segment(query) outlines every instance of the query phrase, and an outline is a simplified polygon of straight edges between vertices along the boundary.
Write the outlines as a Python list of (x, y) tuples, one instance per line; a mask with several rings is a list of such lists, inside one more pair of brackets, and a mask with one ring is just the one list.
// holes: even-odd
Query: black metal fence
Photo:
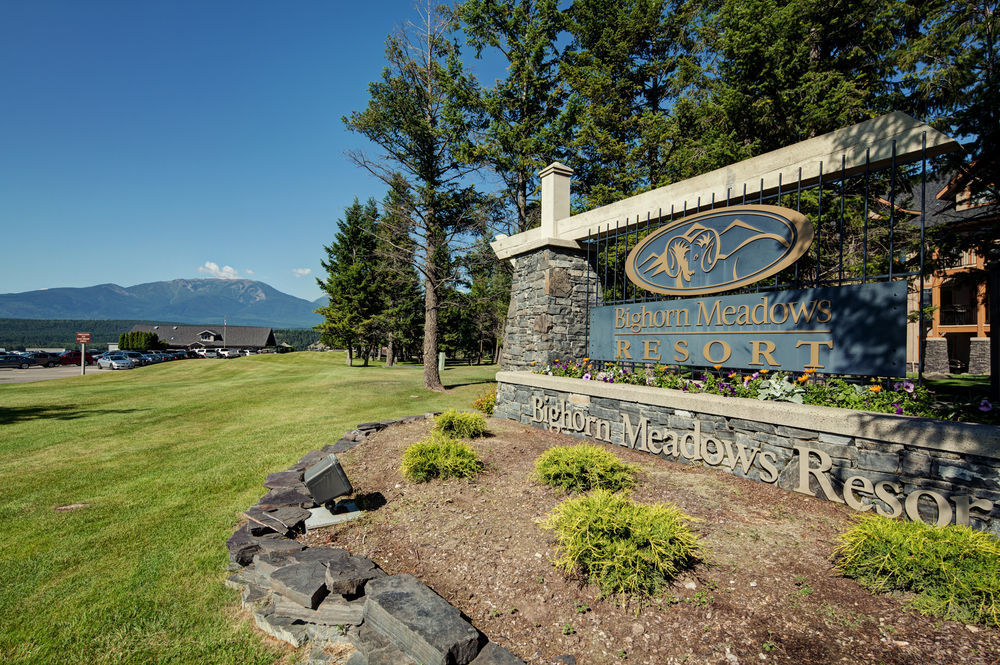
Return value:
[[(587, 253), (588, 265), (599, 286), (587, 295), (591, 307), (676, 299), (647, 291), (630, 282), (625, 273), (626, 256), (641, 240), (658, 229), (691, 214), (733, 205), (764, 204), (781, 206), (801, 212), (813, 223), (814, 237), (809, 250), (795, 264), (772, 277), (729, 293), (745, 293), (902, 280), (910, 280), (919, 294), (924, 292), (927, 168), (926, 133), (920, 155), (897, 158), (895, 140), (891, 147), (891, 157), (887, 165), (873, 165), (869, 149), (862, 165), (848, 165), (846, 156), (832, 166), (820, 164), (818, 177), (804, 181), (800, 168), (795, 182), (765, 185), (763, 178), (758, 191), (748, 197), (746, 183), (739, 192), (728, 188), (724, 199), (717, 200), (714, 194), (705, 201), (700, 197), (667, 210), (650, 211), (644, 218), (628, 219), (609, 224), (582, 241)], [(923, 374), (924, 310), (918, 307), (919, 338), (919, 373)], [(594, 358), (606, 362), (612, 358)]]

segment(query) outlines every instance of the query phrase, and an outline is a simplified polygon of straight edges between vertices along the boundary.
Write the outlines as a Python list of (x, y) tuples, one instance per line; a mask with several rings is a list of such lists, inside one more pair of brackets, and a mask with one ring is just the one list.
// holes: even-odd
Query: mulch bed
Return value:
[(640, 464), (644, 470), (632, 498), (643, 503), (672, 502), (698, 521), (693, 526), (710, 551), (708, 561), (678, 578), (664, 595), (639, 602), (600, 598), (597, 588), (579, 579), (568, 579), (550, 563), (557, 553), (553, 536), (540, 525), (564, 495), (531, 481), (534, 459), (551, 446), (579, 444), (580, 440), (492, 418), (489, 437), (471, 442), (486, 464), (486, 472), (474, 480), (409, 484), (398, 472), (404, 449), (429, 434), (429, 422), (390, 427), (339, 457), (362, 503), (376, 509), (363, 519), (304, 535), (309, 544), (331, 544), (374, 559), (386, 572), (414, 574), (459, 609), (492, 640), (531, 663), (593, 664), (612, 663), (663, 665), (674, 663), (857, 663), (913, 665), (959, 663), (1000, 664), (1000, 631), (926, 617), (908, 609), (906, 596), (875, 596), (835, 571), (831, 558), (836, 536), (851, 524), (849, 508), (700, 467), (686, 466), (622, 448), (611, 447), (623, 460)]

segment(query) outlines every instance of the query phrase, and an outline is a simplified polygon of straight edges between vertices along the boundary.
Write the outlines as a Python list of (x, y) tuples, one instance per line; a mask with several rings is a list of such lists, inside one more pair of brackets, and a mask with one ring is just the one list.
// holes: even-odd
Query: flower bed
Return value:
[(797, 375), (763, 369), (752, 372), (723, 370), (720, 366), (701, 371), (657, 364), (607, 363), (585, 358), (579, 362), (572, 360), (558, 360), (539, 369), (533, 369), (533, 373), (618, 384), (640, 385), (733, 397), (779, 401), (966, 422), (1000, 424), (1000, 412), (984, 397), (963, 401), (942, 400), (935, 392), (908, 379), (872, 378), (867, 384), (852, 382), (840, 377), (818, 374), (811, 369)]

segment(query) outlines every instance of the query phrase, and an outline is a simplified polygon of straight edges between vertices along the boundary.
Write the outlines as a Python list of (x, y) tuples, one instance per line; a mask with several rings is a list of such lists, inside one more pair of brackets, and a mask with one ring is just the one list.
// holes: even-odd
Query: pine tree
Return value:
[(376, 277), (375, 232), (378, 213), (375, 201), (370, 199), (364, 206), (357, 199), (347, 208), (333, 243), (324, 247), (328, 258), (320, 263), (327, 272), (327, 278), (316, 281), (329, 298), (329, 302), (315, 311), (325, 317), (325, 321), (315, 327), (324, 343), (333, 346), (344, 345), (347, 349), (347, 364), (352, 365), (354, 348), (361, 348), (364, 365), (368, 364), (369, 350), (375, 343), (372, 319), (380, 312), (379, 285)]
[(386, 40), (386, 67), (380, 80), (369, 84), (369, 101), (366, 108), (343, 119), (348, 128), (361, 134), (384, 151), (383, 158), (372, 158), (362, 152), (351, 153), (355, 162), (390, 185), (400, 177), (406, 185), (400, 188), (399, 219), (406, 219), (406, 229), (414, 239), (413, 253), (399, 258), (412, 263), (424, 282), (424, 332), (423, 355), (425, 389), (443, 390), (437, 364), (440, 293), (455, 277), (447, 272), (457, 240), (476, 223), (478, 194), (464, 182), (471, 169), (461, 151), (466, 137), (473, 131), (474, 82), (464, 73), (456, 46), (447, 39), (454, 25), (436, 9), (427, 7), (419, 23)]

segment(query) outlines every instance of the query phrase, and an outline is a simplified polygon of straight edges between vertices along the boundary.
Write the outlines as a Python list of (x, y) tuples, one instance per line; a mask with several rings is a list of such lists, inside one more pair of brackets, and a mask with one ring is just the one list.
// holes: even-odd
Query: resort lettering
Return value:
[[(904, 345), (906, 317), (898, 303), (905, 301), (905, 282), (707, 297), (592, 308), (589, 357), (596, 360), (790, 371), (816, 370), (827, 373), (901, 376), (905, 369)], [(872, 336), (869, 330), (878, 330), (878, 335)]]
[[(923, 519), (919, 511), (921, 497), (932, 503), (936, 512), (935, 524), (941, 526), (951, 523), (969, 525), (970, 510), (992, 511), (994, 502), (968, 494), (951, 496), (927, 489), (915, 489), (906, 494), (901, 483), (885, 480), (873, 480), (863, 475), (851, 475), (845, 480), (840, 491), (835, 488), (831, 471), (834, 462), (826, 451), (802, 445), (795, 445), (792, 460), (780, 460), (777, 453), (737, 441), (721, 440), (711, 433), (702, 431), (700, 421), (694, 421), (692, 430), (679, 431), (656, 426), (645, 416), (634, 420), (626, 413), (620, 413), (620, 429), (612, 426), (611, 420), (590, 416), (585, 406), (536, 394), (532, 399), (532, 422), (544, 424), (552, 431), (576, 434), (670, 459), (740, 471), (745, 477), (755, 472), (760, 482), (777, 483), (783, 469), (787, 470), (797, 461), (797, 468), (785, 481), (793, 483), (792, 490), (811, 496), (823, 495), (826, 500), (845, 504), (859, 512), (875, 510), (878, 514), (893, 518), (905, 515), (915, 521)], [(613, 441), (613, 430), (621, 431)]]

